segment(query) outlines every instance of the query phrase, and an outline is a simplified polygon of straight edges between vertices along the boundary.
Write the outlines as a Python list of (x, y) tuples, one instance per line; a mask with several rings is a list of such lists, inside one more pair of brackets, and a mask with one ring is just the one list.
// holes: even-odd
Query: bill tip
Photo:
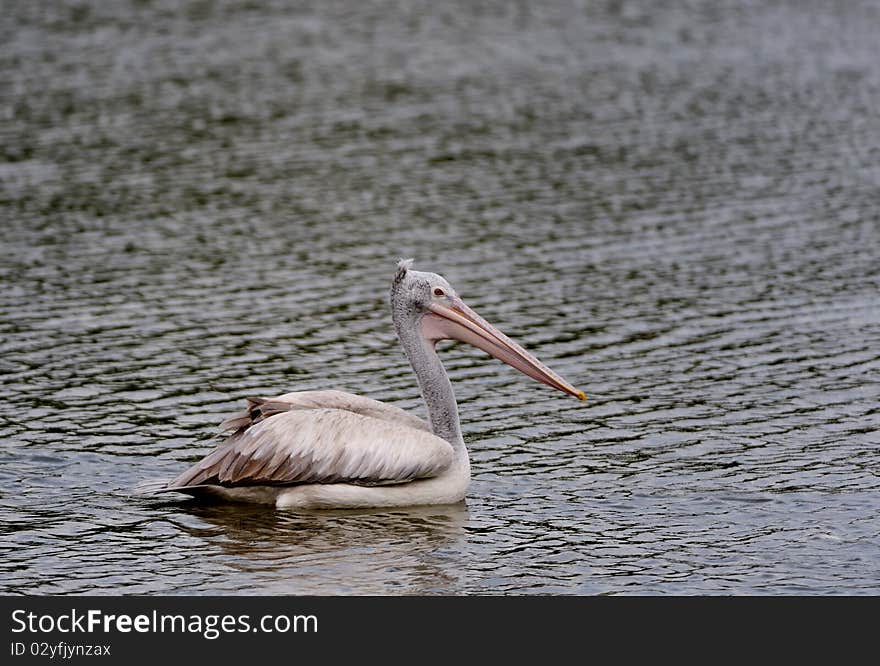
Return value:
[(586, 396), (584, 392), (579, 390), (578, 390), (576, 394), (577, 398), (582, 401), (586, 401)]

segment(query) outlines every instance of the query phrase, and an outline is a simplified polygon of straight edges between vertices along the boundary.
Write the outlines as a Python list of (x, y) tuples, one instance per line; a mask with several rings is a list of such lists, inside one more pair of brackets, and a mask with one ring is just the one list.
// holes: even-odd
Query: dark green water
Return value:
[[(631, 2), (474, 3), (34, 2), (6, 1), (0, 17), (0, 568), (3, 593), (639, 593), (880, 593), (880, 47), (880, 6), (872, 2), (635, 3)], [(475, 475), (466, 507), (310, 515), (132, 499), (126, 493), (137, 481), (172, 476), (210, 449), (216, 424), (246, 396), (335, 386), (420, 411), (415, 381), (393, 336), (385, 298), (396, 261), (402, 255), (447, 276), (472, 306), (589, 394), (585, 407), (466, 347), (450, 347), (443, 357), (455, 384)]]

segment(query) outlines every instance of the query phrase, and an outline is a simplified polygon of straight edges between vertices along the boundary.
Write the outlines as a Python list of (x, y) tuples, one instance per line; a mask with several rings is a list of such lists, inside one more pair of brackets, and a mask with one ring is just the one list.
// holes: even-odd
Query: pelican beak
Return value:
[(563, 379), (523, 348), (481, 317), (457, 297), (451, 297), (445, 303), (433, 302), (428, 307), (429, 311), (423, 316), (421, 326), (423, 336), (432, 343), (445, 339), (453, 339), (463, 341), (476, 347), (538, 381), (583, 400), (587, 400), (585, 394)]

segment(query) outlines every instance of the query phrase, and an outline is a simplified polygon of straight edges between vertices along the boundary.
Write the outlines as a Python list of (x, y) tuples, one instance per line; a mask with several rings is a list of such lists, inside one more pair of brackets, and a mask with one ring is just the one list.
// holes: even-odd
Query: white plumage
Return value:
[(429, 415), (428, 423), (396, 407), (360, 396), (333, 390), (295, 392), (272, 398), (249, 398), (246, 410), (225, 420), (221, 426), (231, 434), (219, 447), (168, 484), (148, 484), (152, 492), (179, 492), (234, 501), (260, 502), (296, 509), (378, 507), (455, 503), (464, 499), (470, 479), (469, 457), (463, 440), (453, 390), (434, 348), (436, 340), (451, 338), (465, 340), (540, 381), (582, 399), (584, 395), (467, 307), (442, 276), (410, 270), (411, 261), (400, 263), (391, 290), (392, 315), (398, 336), (416, 374)]
[(290, 394), (266, 400), (276, 410), (287, 404), (289, 408), (240, 428), (220, 447), (170, 484), (177, 489), (208, 483), (232, 485), (315, 483), (356, 483), (364, 485), (399, 483), (438, 475), (453, 462), (453, 449), (450, 443), (432, 434), (424, 422), (397, 408), (366, 398), (336, 391), (312, 391)]

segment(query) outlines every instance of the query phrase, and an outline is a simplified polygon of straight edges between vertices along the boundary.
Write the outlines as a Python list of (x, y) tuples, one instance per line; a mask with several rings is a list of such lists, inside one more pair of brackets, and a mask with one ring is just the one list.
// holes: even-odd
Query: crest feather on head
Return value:
[(398, 262), (397, 267), (397, 272), (394, 279), (394, 284), (399, 283), (405, 276), (407, 272), (412, 265), (415, 260), (411, 258), (409, 259), (402, 259)]

